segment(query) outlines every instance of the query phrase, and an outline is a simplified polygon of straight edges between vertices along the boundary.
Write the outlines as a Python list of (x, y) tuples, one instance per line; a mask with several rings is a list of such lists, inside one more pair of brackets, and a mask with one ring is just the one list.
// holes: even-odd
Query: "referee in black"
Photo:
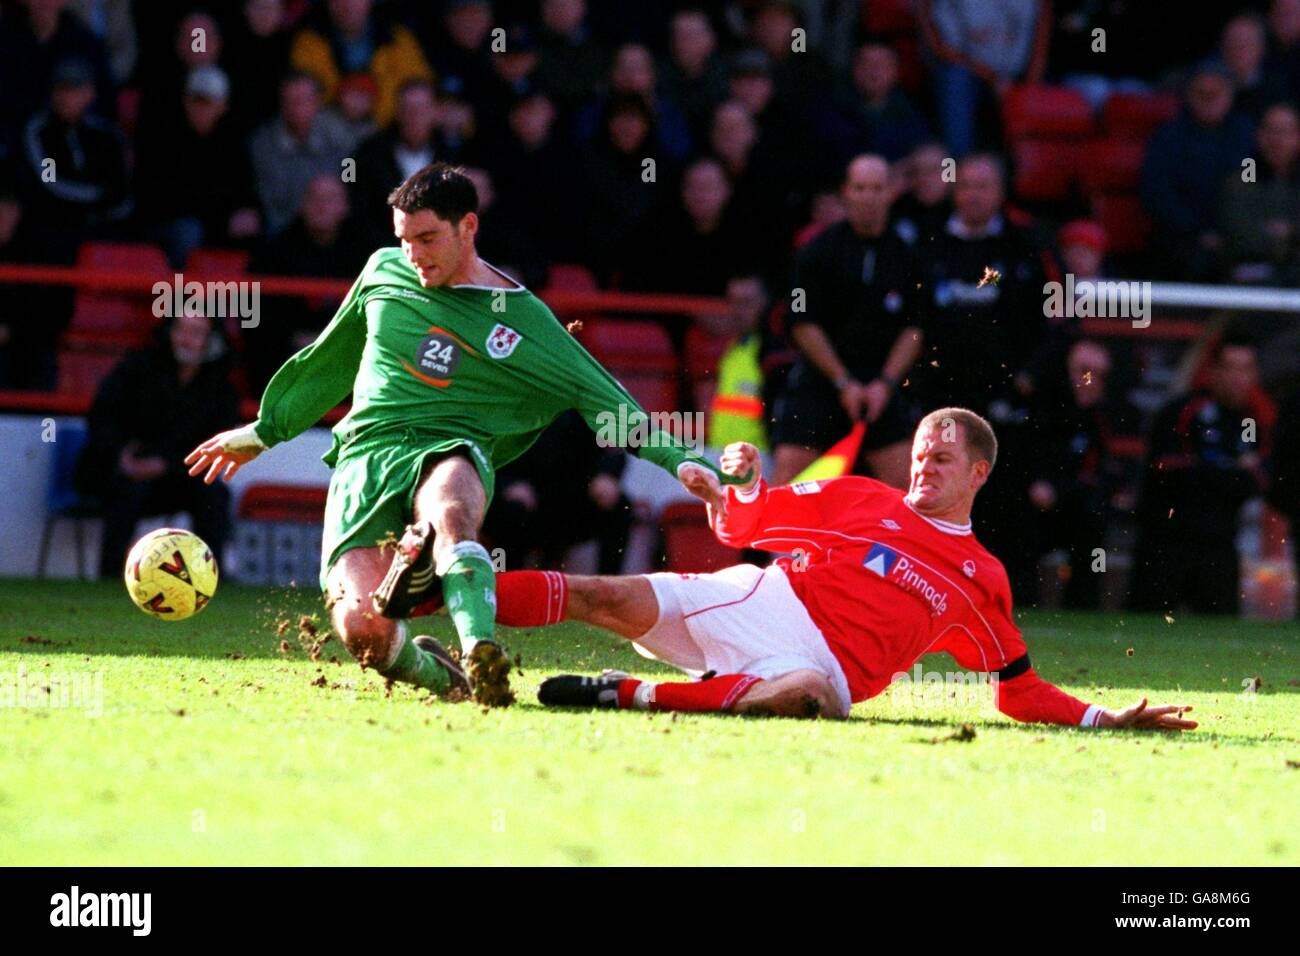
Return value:
[(796, 261), (791, 308), (791, 337), (801, 353), (773, 410), (774, 486), (789, 482), (827, 448), (847, 434), (857, 419), (868, 423), (860, 461), (873, 477), (902, 489), (908, 486), (911, 438), (918, 411), (900, 392), (922, 349), (921, 298), (915, 250), (890, 226), (889, 211), (893, 196), (887, 163), (880, 156), (862, 155), (850, 161), (841, 191), (848, 218), (826, 229), (800, 251)]

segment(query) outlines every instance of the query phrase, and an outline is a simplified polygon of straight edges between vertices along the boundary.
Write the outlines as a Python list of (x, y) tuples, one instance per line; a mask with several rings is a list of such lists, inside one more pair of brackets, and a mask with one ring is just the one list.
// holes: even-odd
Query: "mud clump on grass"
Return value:
[(505, 707), (515, 702), (515, 696), (509, 685), (509, 675), (512, 663), (509, 657), (496, 645), (489, 642), (482, 642), (475, 646), (468, 658), (466, 670), (473, 690), (473, 698), (475, 702), (486, 707)]

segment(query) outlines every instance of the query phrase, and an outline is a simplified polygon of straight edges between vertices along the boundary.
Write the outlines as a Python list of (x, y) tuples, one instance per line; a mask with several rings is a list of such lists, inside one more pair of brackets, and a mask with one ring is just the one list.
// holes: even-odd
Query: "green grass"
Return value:
[[(1114, 707), (1138, 699), (1192, 704), (1203, 726), (1184, 737), (1021, 725), (1000, 716), (938, 708), (909, 711), (883, 699), (857, 706), (847, 722), (807, 722), (619, 712), (545, 712), (534, 702), (537, 683), (550, 672), (620, 666), (644, 674), (665, 673), (606, 633), (576, 625), (505, 632), (510, 649), (524, 656), (519, 705), (501, 712), (441, 703), (399, 686), (386, 698), (382, 680), (352, 664), (335, 640), (316, 664), (297, 648), (282, 656), (273, 622), (281, 615), (319, 609), (316, 594), (225, 587), (199, 618), (178, 625), (155, 622), (135, 610), (118, 584), (0, 581), (0, 694), (23, 668), (38, 695), (49, 674), (101, 673), (103, 707), (0, 706), (0, 864), (882, 864), (1300, 864), (1300, 754), (1300, 628), (1199, 619), (1033, 614), (1022, 621), (1037, 671), (1078, 696)], [(947, 740), (962, 719), (975, 725), (974, 741)], [(957, 670), (943, 657), (925, 662), (930, 669)], [(1242, 681), (1261, 677), (1258, 693), (1242, 693)], [(434, 632), (449, 640), (449, 623), (439, 617)]]

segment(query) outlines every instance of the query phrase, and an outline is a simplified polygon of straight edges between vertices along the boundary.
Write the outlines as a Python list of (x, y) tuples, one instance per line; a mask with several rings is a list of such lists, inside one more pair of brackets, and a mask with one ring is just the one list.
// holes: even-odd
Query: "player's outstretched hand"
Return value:
[(1138, 703), (1123, 710), (1105, 710), (1097, 724), (1098, 727), (1147, 729), (1170, 731), (1194, 730), (1198, 725), (1196, 721), (1181, 718), (1181, 714), (1192, 710), (1191, 706), (1175, 705), (1164, 705), (1149, 707), (1147, 699), (1143, 698)]
[(203, 442), (184, 459), (185, 464), (190, 465), (189, 476), (195, 476), (207, 469), (204, 484), (211, 484), (219, 475), (228, 482), (239, 469), (267, 448), (251, 425), (222, 432)]
[(753, 490), (760, 478), (762, 465), (761, 455), (755, 445), (747, 442), (734, 442), (725, 447), (719, 461), (721, 471), (727, 476), (740, 477), (751, 474), (751, 479), (744, 486), (739, 486), (738, 490), (747, 493)]
[(725, 514), (725, 494), (717, 477), (709, 468), (687, 461), (678, 468), (677, 474), (684, 487), (693, 495), (702, 500), (717, 514)]

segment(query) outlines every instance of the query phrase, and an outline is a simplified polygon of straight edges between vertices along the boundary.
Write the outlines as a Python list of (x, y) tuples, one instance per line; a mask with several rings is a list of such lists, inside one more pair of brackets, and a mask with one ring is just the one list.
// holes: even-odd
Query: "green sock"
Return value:
[(459, 634), (462, 654), (467, 657), (479, 641), (495, 639), (496, 594), (495, 589), (495, 573), (487, 552), (479, 542), (463, 541), (457, 543), (441, 556), (436, 570), (441, 579), (447, 610)]
[(398, 628), (399, 650), (396, 656), (386, 669), (379, 672), (385, 677), (441, 693), (446, 692), (450, 688), (451, 678), (445, 668), (429, 653), (416, 646), (409, 637), (407, 628), (404, 622), (399, 622)]

